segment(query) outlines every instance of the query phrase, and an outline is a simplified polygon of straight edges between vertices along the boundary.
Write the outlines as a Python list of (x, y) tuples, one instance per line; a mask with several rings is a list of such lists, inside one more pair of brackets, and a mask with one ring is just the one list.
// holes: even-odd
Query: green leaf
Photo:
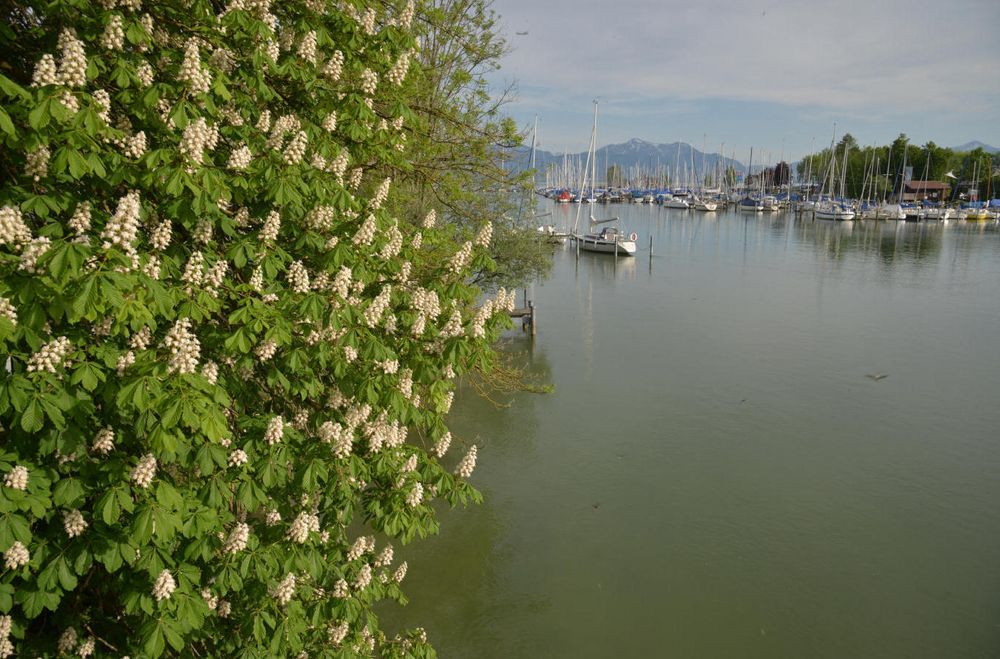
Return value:
[(57, 482), (53, 490), (53, 503), (58, 506), (77, 507), (82, 503), (84, 493), (84, 489), (79, 479), (75, 478), (63, 478)]
[(1, 130), (9, 135), (14, 135), (16, 131), (14, 125), (6, 111), (2, 108), (0, 108), (0, 130)]
[(69, 564), (63, 556), (58, 559), (58, 577), (60, 585), (67, 591), (71, 591), (75, 589), (77, 585), (77, 578), (70, 568)]
[(118, 521), (121, 511), (115, 490), (107, 490), (98, 500), (95, 506), (95, 511), (99, 512), (104, 522), (109, 525), (113, 525)]
[(42, 428), (44, 423), (42, 408), (37, 399), (32, 399), (27, 406), (22, 414), (20, 422), (21, 427), (25, 432), (32, 433), (36, 432)]
[(143, 507), (134, 519), (131, 528), (133, 539), (141, 545), (147, 543), (152, 536), (153, 526), (153, 511), (149, 505)]
[(37, 105), (29, 114), (28, 121), (31, 128), (38, 130), (46, 126), (49, 122), (51, 115), (49, 110), (50, 100), (45, 100)]

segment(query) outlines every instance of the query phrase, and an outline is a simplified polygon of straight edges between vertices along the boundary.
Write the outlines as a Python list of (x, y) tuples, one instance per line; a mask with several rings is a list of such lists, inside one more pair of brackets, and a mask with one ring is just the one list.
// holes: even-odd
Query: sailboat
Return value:
[[(830, 192), (828, 199), (817, 202), (814, 215), (815, 219), (847, 221), (855, 219), (855, 210), (842, 201), (834, 199), (836, 184), (836, 153), (834, 148), (836, 132), (834, 127), (834, 136), (831, 142), (831, 155), (829, 172)], [(848, 145), (844, 144), (844, 163), (841, 181), (841, 197), (843, 197), (846, 178), (846, 169)]]
[[(617, 227), (611, 226), (604, 227), (598, 232), (594, 232), (595, 225), (604, 224), (618, 221), (617, 217), (602, 220), (598, 220), (590, 215), (591, 232), (576, 235), (574, 227), (574, 238), (578, 243), (579, 248), (586, 251), (615, 254), (617, 256), (635, 256), (637, 235), (633, 232), (627, 235)], [(582, 173), (581, 191), (586, 189), (588, 172), (591, 176), (591, 185), (593, 186), (596, 172), (590, 172), (592, 163), (596, 170), (596, 140), (598, 101), (594, 99), (594, 119), (586, 166)], [(579, 224), (579, 210), (578, 208), (576, 225)]]

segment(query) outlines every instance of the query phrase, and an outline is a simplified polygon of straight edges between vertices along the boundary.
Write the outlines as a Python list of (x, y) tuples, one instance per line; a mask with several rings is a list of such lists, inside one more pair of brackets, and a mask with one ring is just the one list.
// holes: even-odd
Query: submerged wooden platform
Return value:
[(533, 301), (525, 300), (526, 307), (516, 308), (509, 312), (510, 317), (514, 319), (522, 319), (522, 331), (529, 331), (532, 336), (536, 335), (537, 327), (537, 316), (535, 307)]

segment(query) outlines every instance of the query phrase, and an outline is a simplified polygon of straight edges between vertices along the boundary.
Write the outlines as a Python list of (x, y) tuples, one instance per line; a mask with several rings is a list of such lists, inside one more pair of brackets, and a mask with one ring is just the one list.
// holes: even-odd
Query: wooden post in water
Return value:
[(529, 301), (527, 305), (530, 311), (530, 319), (531, 335), (533, 338), (536, 334), (537, 328), (537, 323), (536, 310), (533, 301)]

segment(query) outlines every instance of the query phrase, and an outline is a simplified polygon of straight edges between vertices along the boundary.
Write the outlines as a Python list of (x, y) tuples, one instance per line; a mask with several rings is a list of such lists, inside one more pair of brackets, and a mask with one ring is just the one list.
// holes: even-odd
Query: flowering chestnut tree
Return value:
[(434, 656), (419, 628), (388, 639), (372, 610), (382, 600), (406, 601), (400, 586), (408, 566), (395, 558), (392, 545), (437, 531), (433, 500), (456, 504), (479, 498), (467, 480), (476, 464), (476, 447), (453, 439), (445, 424), (457, 375), (492, 366), (491, 346), (514, 298), (502, 290), (484, 303), (468, 272), (488, 268), (489, 224), (473, 237), (436, 225), (433, 211), (420, 218), (392, 217), (386, 210), (394, 179), (407, 171), (406, 136), (413, 118), (402, 83), (417, 61), (413, 3), (233, 0), (226, 4), (204, 0), (60, 0), (15, 6), (4, 30), (21, 44), (0, 74), (0, 420), (0, 656), (85, 656)]

